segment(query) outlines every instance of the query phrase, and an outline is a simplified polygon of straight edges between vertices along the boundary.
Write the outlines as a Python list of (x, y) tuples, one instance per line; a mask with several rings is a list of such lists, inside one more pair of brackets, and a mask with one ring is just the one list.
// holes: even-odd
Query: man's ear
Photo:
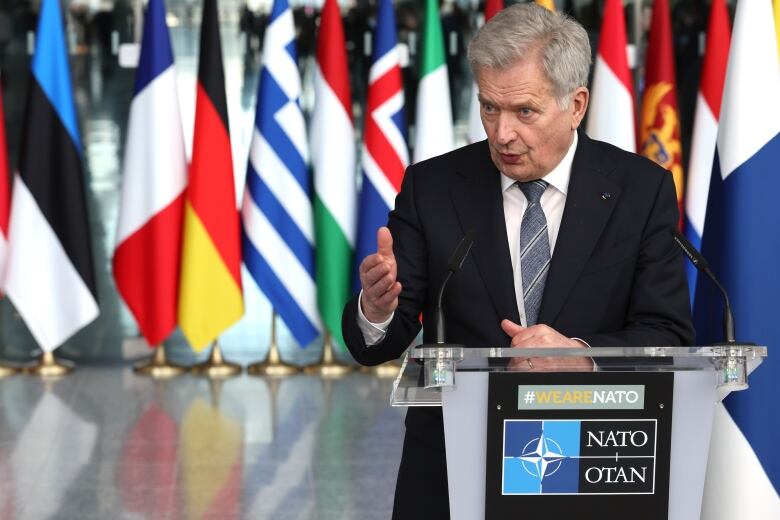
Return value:
[(572, 114), (572, 130), (576, 130), (579, 126), (587, 110), (589, 99), (589, 92), (587, 88), (583, 87), (578, 87), (574, 92), (572, 96), (571, 106)]

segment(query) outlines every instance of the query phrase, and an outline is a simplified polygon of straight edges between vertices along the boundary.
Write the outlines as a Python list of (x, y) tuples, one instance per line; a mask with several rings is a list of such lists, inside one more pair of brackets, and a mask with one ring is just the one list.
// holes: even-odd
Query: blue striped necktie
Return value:
[(526, 326), (536, 325), (546, 280), (551, 258), (546, 218), (540, 204), (540, 199), (549, 183), (539, 180), (517, 184), (524, 194), (528, 204), (522, 218), (520, 234), (520, 265), (522, 277), (523, 298), (526, 318)]

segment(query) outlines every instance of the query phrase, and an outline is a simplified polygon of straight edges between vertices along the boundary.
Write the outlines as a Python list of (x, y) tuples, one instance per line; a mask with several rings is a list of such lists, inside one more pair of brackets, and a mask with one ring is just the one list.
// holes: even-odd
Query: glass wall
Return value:
[[(132, 94), (134, 69), (119, 66), (119, 46), (137, 41), (140, 30), (138, 22), (142, 6), (134, 0), (63, 0), (74, 88), (84, 146), (83, 163), (87, 180), (91, 230), (102, 315), (63, 346), (60, 352), (71, 359), (107, 362), (137, 359), (149, 353), (130, 314), (117, 294), (109, 267), (114, 244), (127, 117)], [(221, 32), (237, 198), (241, 197), (254, 116), (255, 92), (262, 51), (262, 38), (271, 0), (221, 0), (220, 5)], [(0, 0), (0, 61), (10, 160), (15, 167), (39, 0)], [(671, 1), (683, 146), (683, 162), (686, 166), (709, 4), (702, 0)], [(466, 43), (483, 20), (484, 2), (443, 0), (441, 7), (457, 145), (465, 144), (472, 80), (465, 56)], [(179, 83), (179, 94), (187, 149), (190, 154), (194, 116), (201, 4), (196, 0), (167, 0), (168, 22), (173, 44)], [(348, 0), (341, 3), (347, 41), (356, 129), (360, 138), (371, 47), (371, 32), (375, 24), (374, 1)], [(244, 273), (246, 316), (220, 339), (226, 356), (245, 361), (264, 358), (271, 338), (272, 309), (251, 278)], [(395, 9), (402, 56), (408, 122), (413, 126), (417, 79), (417, 52), (424, 0), (398, 0)], [(321, 0), (293, 2), (300, 70), (304, 87), (303, 108), (308, 118), (313, 102), (314, 45)], [(0, 360), (25, 360), (35, 354), (35, 342), (6, 298), (0, 304)], [(628, 32), (635, 63), (641, 64), (651, 14), (649, 1), (624, 0)], [(604, 0), (556, 0), (556, 7), (576, 17), (587, 29), (596, 52)], [(278, 341), (284, 358), (301, 364), (317, 360), (321, 345), (297, 346), (281, 321), (277, 320)], [(190, 362), (194, 356), (178, 332), (169, 341), (175, 360)], [(637, 92), (641, 92), (642, 69), (636, 69)]]

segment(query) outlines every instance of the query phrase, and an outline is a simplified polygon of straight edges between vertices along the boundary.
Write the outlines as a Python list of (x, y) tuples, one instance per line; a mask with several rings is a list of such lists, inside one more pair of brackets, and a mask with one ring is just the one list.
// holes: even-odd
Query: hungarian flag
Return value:
[[(685, 235), (697, 249), (701, 248), (710, 182), (716, 146), (719, 119), (730, 44), (730, 25), (725, 0), (713, 0), (709, 18), (705, 52), (697, 101), (694, 123), (685, 199)], [(695, 296), (698, 270), (690, 261), (686, 263), (692, 305)]]
[(645, 88), (641, 111), (641, 122), (639, 146), (641, 154), (672, 172), (676, 188), (680, 217), (679, 225), (682, 229), (682, 204), (684, 183), (681, 151), (679, 113), (677, 101), (673, 47), (668, 0), (654, 0), (651, 25), (645, 67)]
[(315, 197), (314, 201), (317, 293), (318, 306), (325, 328), (342, 348), (341, 313), (351, 294), (351, 270), (354, 251), (356, 226), (357, 180), (355, 168), (355, 152), (350, 89), (344, 33), (337, 0), (325, 0), (321, 16), (316, 55), (317, 60), (314, 78), (315, 100), (310, 137), (314, 175)]
[(420, 80), (417, 93), (415, 142), (413, 159), (415, 163), (451, 151), (454, 147), (453, 124), (448, 76), (442, 28), (437, 0), (426, 0), (422, 42), (422, 47), (419, 53), (420, 65)]
[(598, 50), (595, 63), (587, 125), (587, 134), (592, 138), (608, 142), (630, 152), (634, 152), (636, 148), (636, 127), (634, 107), (633, 80), (628, 64), (626, 28), (622, 0), (606, 0)]
[(39, 345), (46, 352), (53, 351), (80, 329), (95, 319), (99, 315), (82, 166), (82, 149), (70, 75), (59, 0), (42, 0), (22, 131), (18, 170), (14, 180), (8, 237), (9, 249), (5, 290)]
[(151, 345), (157, 345), (176, 328), (181, 244), (181, 235), (187, 167), (177, 92), (175, 67), (165, 17), (164, 0), (150, 0), (145, 15), (141, 53), (130, 111), (124, 161), (124, 174), (117, 235), (117, 244), (113, 262), (113, 270), (118, 290), (133, 314), (146, 341)]
[[(476, 78), (474, 79), (472, 90), (472, 96), (469, 111), (468, 134), (468, 140), (471, 143), (483, 140), (487, 138), (480, 116), (480, 105), (478, 97), (478, 86), (476, 82)], [(485, 4), (484, 13), (484, 21), (485, 23), (504, 7), (503, 0), (487, 0)]]
[(9, 165), (7, 150), (7, 142), (5, 130), (5, 121), (2, 94), (2, 84), (0, 81), (0, 281), (5, 273), (8, 254), (8, 243), (9, 221), (11, 198), (11, 189)]
[(190, 170), (190, 180), (185, 199), (179, 310), (179, 326), (195, 351), (202, 350), (243, 315), (243, 300), (240, 268), (241, 258), (239, 215), (237, 211), (222, 60), (216, 0), (204, 0), (201, 35), (192, 162)]

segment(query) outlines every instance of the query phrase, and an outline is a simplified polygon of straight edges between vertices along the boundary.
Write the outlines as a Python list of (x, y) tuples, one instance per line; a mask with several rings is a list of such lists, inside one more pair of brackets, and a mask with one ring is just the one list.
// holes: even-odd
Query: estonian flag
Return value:
[(52, 352), (76, 332), (96, 318), (99, 313), (88, 222), (81, 154), (82, 149), (73, 97), (59, 0), (43, 0), (39, 20), (36, 45), (22, 131), (19, 165), (14, 180), (10, 220), (8, 269), (5, 290), (44, 352)]

